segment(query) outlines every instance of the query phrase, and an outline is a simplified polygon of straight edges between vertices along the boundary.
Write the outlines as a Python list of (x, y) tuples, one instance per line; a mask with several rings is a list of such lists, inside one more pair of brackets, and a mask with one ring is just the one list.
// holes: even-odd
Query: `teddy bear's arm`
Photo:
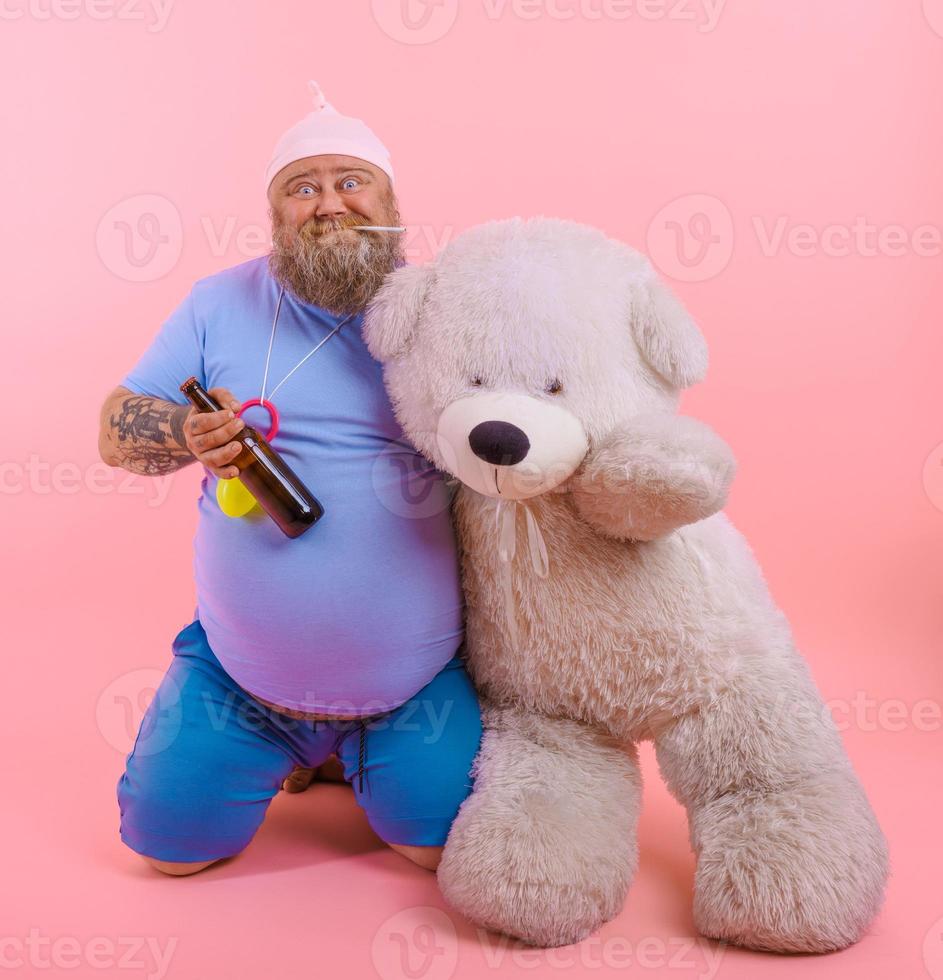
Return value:
[(622, 425), (592, 450), (565, 488), (579, 515), (597, 531), (609, 537), (627, 540), (651, 540), (716, 513), (724, 506), (736, 465), (731, 449), (707, 425), (689, 417), (661, 413), (635, 416)]

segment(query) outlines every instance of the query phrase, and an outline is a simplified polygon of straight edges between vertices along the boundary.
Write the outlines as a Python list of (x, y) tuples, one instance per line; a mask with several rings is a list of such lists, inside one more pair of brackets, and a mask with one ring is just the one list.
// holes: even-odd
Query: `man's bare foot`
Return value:
[(315, 768), (296, 767), (283, 782), (282, 787), (286, 792), (293, 793), (299, 793), (304, 791), (308, 788), (315, 778), (317, 771)]
[(331, 755), (321, 766), (316, 768), (296, 767), (283, 782), (282, 788), (289, 793), (299, 793), (305, 791), (315, 780), (333, 782), (345, 782), (342, 765), (336, 755)]
[(341, 783), (347, 782), (344, 777), (343, 766), (337, 756), (332, 754), (317, 770), (315, 778), (320, 781), (336, 782)]

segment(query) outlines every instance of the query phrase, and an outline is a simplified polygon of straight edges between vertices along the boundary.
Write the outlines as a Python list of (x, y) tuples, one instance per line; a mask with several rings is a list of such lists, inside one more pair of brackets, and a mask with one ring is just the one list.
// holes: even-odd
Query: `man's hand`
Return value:
[(209, 394), (223, 407), (221, 411), (208, 413), (192, 407), (184, 422), (183, 428), (186, 447), (192, 455), (216, 476), (225, 479), (238, 476), (239, 470), (232, 463), (242, 449), (242, 443), (233, 440), (233, 436), (245, 427), (243, 420), (235, 417), (241, 405), (226, 388), (209, 388)]

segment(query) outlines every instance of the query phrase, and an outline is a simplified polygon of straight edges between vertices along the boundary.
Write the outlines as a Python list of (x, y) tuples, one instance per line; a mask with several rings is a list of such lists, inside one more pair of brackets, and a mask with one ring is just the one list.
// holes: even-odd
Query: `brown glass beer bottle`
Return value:
[[(296, 538), (316, 523), (324, 513), (323, 507), (297, 476), (255, 428), (247, 425), (233, 436), (233, 440), (243, 444), (240, 453), (232, 462), (240, 471), (238, 477), (287, 537)], [(179, 389), (200, 412), (214, 412), (222, 410), (222, 406), (206, 391), (195, 377), (189, 377)]]

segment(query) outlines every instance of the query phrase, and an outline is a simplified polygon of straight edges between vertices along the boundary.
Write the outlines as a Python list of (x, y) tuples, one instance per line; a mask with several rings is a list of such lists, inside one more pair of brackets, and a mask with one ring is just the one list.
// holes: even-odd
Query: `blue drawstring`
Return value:
[(362, 795), (364, 786), (365, 750), (366, 748), (366, 727), (362, 719), (359, 723), (360, 727), (359, 756), (358, 765), (359, 790)]

